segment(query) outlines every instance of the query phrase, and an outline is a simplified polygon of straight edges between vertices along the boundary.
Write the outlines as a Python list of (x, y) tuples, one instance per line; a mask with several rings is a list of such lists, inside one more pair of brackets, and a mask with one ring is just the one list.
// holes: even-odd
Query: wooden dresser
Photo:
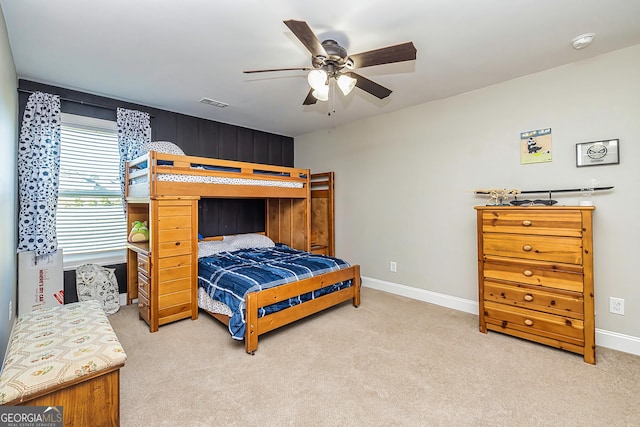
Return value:
[(595, 207), (543, 207), (477, 206), (479, 309), (479, 328), (482, 333), (493, 330), (581, 354), (587, 363), (595, 364), (595, 338), (592, 227), (592, 213)]
[(197, 229), (198, 197), (181, 197), (179, 198), (163, 198), (147, 200), (141, 199), (128, 199), (127, 210), (127, 220), (130, 225), (135, 220), (148, 221), (150, 239), (148, 243), (129, 243), (127, 265), (128, 295), (128, 303), (137, 297), (140, 318), (146, 321), (151, 332), (157, 331), (159, 326), (173, 321), (190, 317), (194, 320), (198, 317), (197, 296)]

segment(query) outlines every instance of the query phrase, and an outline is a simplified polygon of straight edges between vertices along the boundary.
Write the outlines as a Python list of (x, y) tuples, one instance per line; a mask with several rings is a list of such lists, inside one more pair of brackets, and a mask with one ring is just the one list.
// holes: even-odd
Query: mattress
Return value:
[[(217, 184), (234, 185), (257, 186), (269, 187), (292, 188), (303, 188), (304, 183), (300, 182), (273, 180), (255, 179), (241, 178), (234, 178), (214, 176), (204, 176), (177, 174), (157, 174), (157, 180), (164, 182), (181, 182), (194, 183)], [(143, 176), (131, 179), (131, 184), (142, 184), (148, 182), (148, 175)]]
[(171, 182), (205, 183), (210, 184), (243, 185), (291, 188), (302, 188), (304, 183), (298, 182), (254, 179), (207, 176), (186, 175), (170, 174), (158, 174), (157, 177), (158, 181)]

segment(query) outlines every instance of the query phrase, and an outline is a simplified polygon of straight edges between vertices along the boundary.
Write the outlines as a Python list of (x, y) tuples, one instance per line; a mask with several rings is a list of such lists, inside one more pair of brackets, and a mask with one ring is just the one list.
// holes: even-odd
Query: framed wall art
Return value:
[(520, 142), (521, 164), (528, 164), (546, 162), (550, 162), (552, 159), (551, 128), (544, 128), (520, 133)]
[(581, 143), (576, 143), (576, 167), (591, 166), (613, 164), (619, 164), (619, 139), (611, 139), (607, 140)]

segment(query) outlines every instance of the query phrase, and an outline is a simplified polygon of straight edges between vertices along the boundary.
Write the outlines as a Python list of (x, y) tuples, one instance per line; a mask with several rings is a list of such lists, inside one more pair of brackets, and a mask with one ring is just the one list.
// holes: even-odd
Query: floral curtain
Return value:
[(23, 117), (19, 141), (18, 158), (18, 175), (20, 208), (19, 221), (18, 252), (33, 251), (37, 257), (57, 251), (56, 213), (58, 194), (60, 159), (60, 116), (61, 112), (59, 96), (40, 92), (35, 92), (29, 96)]
[(117, 108), (117, 115), (118, 139), (120, 155), (120, 170), (121, 192), (123, 200), (123, 207), (126, 206), (124, 199), (125, 189), (125, 166), (126, 162), (135, 158), (141, 154), (142, 148), (145, 143), (149, 143), (151, 139), (151, 134), (150, 117), (148, 113), (121, 108)]

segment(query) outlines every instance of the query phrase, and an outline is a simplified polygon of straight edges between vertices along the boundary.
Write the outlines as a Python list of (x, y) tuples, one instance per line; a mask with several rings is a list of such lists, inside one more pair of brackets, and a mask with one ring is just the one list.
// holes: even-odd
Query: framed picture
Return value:
[(576, 167), (591, 166), (613, 164), (619, 164), (619, 139), (612, 139), (610, 140), (596, 141), (576, 144)]
[(551, 128), (544, 128), (520, 133), (520, 142), (521, 164), (528, 164), (546, 162), (550, 162), (552, 159)]

